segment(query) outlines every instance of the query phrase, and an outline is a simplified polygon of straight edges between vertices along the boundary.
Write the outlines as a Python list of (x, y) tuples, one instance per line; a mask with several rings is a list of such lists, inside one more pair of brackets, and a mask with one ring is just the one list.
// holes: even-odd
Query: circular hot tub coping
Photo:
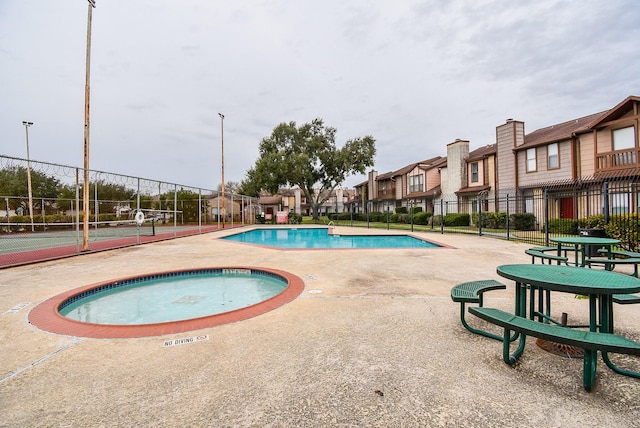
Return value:
[[(42, 330), (64, 335), (93, 338), (134, 338), (160, 336), (187, 332), (235, 322), (251, 318), (269, 312), (294, 300), (304, 291), (304, 281), (297, 276), (287, 272), (271, 268), (240, 266), (220, 266), (212, 267), (177, 270), (114, 279), (73, 289), (53, 297), (36, 306), (29, 314), (28, 318), (30, 323)], [(160, 274), (206, 271), (214, 269), (240, 269), (270, 273), (281, 277), (288, 283), (284, 291), (266, 300), (247, 307), (223, 313), (185, 320), (151, 324), (135, 325), (114, 325), (86, 323), (65, 317), (59, 313), (58, 308), (66, 301), (77, 294), (112, 283), (131, 280), (136, 278)]]

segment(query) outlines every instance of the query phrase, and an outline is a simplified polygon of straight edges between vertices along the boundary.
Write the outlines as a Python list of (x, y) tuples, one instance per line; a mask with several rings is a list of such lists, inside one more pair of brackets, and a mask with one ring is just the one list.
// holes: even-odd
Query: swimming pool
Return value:
[(175, 273), (159, 274), (115, 282), (95, 288), (66, 300), (59, 307), (60, 314), (74, 320), (90, 323), (120, 325), (161, 323), (207, 316), (243, 308), (266, 300), (282, 292), (287, 286), (287, 279), (260, 271), (252, 271), (248, 269), (210, 269)]
[(440, 246), (434, 243), (407, 235), (341, 235), (333, 229), (333, 234), (329, 234), (329, 228), (261, 228), (225, 237), (222, 239), (252, 244), (283, 248), (312, 249), (331, 249), (354, 248), (366, 249), (377, 248), (433, 248)]
[(117, 279), (78, 288), (51, 298), (37, 306), (29, 314), (29, 322), (37, 327), (49, 332), (75, 336), (99, 338), (124, 338), (154, 336), (184, 332), (239, 321), (263, 314), (294, 300), (304, 290), (304, 283), (299, 277), (277, 269), (244, 267), (240, 266), (183, 270), (158, 273)]

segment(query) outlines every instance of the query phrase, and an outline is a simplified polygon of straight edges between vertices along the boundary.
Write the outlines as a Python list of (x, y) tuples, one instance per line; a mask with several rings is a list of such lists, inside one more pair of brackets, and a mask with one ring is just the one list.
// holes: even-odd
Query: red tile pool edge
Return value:
[[(228, 312), (187, 320), (162, 323), (139, 325), (111, 325), (86, 323), (66, 318), (59, 313), (57, 308), (67, 299), (84, 291), (115, 282), (132, 279), (138, 276), (115, 279), (80, 287), (60, 294), (43, 302), (30, 311), (28, 318), (30, 323), (42, 330), (63, 335), (94, 338), (133, 338), (159, 336), (186, 332), (235, 322), (247, 319), (263, 314), (286, 304), (296, 299), (304, 289), (304, 283), (302, 279), (290, 273), (270, 268), (238, 266), (224, 266), (179, 270), (170, 272), (186, 272), (203, 269), (253, 269), (278, 275), (286, 279), (288, 284), (284, 291), (271, 298), (248, 307)], [(167, 272), (157, 272), (162, 274)]]

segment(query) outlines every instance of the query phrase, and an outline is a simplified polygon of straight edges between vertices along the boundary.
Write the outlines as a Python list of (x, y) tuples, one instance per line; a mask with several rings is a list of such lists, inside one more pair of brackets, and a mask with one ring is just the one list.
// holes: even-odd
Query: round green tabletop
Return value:
[(590, 245), (615, 245), (620, 243), (620, 240), (611, 238), (596, 237), (578, 236), (580, 237), (573, 236), (568, 237), (558, 237), (550, 238), (550, 240), (557, 243), (579, 245), (577, 244)]
[(514, 264), (497, 266), (498, 275), (511, 280), (554, 291), (588, 295), (593, 294), (623, 294), (640, 292), (640, 279), (629, 275), (609, 271), (556, 265)]

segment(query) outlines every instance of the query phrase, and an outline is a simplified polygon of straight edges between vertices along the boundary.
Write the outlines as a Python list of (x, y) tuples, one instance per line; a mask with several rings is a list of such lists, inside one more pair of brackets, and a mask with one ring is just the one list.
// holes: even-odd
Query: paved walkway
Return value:
[[(422, 236), (454, 247), (437, 249), (285, 251), (256, 247), (214, 239), (228, 232), (218, 232), (31, 265), (0, 270), (0, 426), (186, 426), (397, 427), (402, 426), (501, 427), (640, 426), (640, 381), (612, 373), (601, 363), (594, 392), (582, 390), (582, 361), (563, 358), (542, 351), (531, 339), (519, 364), (513, 369), (501, 361), (501, 343), (470, 334), (459, 325), (459, 306), (450, 300), (449, 291), (454, 283), (483, 278), (501, 279), (494, 273), (497, 264), (531, 262), (524, 252), (528, 245), (488, 238), (428, 233)], [(91, 339), (62, 336), (39, 330), (26, 322), (29, 311), (37, 304), (70, 288), (115, 278), (164, 270), (229, 265), (281, 268), (304, 279), (306, 289), (296, 301), (253, 319), (179, 335), (136, 339)], [(637, 306), (617, 306), (616, 328), (626, 335), (640, 341), (640, 311)], [(586, 301), (559, 294), (553, 296), (553, 312), (568, 312), (570, 321), (586, 320)], [(485, 304), (511, 310), (513, 288), (488, 294)], [(205, 340), (172, 346), (163, 346), (168, 340), (201, 335)], [(356, 234), (382, 231), (355, 229)], [(640, 362), (629, 357), (629, 363), (638, 367)]]

